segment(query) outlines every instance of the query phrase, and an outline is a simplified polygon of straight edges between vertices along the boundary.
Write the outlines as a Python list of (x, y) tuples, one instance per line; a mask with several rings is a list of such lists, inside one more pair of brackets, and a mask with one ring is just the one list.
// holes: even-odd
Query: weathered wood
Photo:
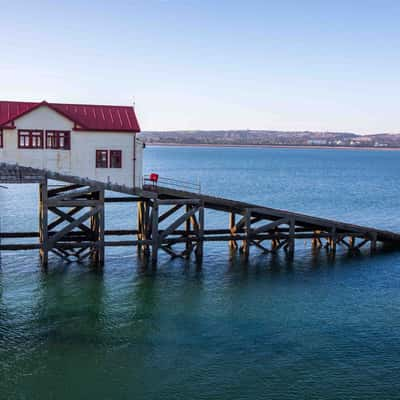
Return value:
[(87, 220), (92, 216), (101, 210), (101, 206), (97, 206), (95, 207), (94, 207), (90, 210), (77, 219), (72, 222), (54, 235), (53, 235), (49, 241), (49, 246), (52, 247), (54, 246), (56, 242), (83, 222)]
[[(60, 224), (65, 221), (65, 219), (64, 214), (63, 216), (59, 216), (59, 218), (55, 219), (53, 222), (48, 225), (48, 230), (51, 231)], [(69, 210), (66, 214), (70, 217), (71, 217), (81, 210), (82, 210), (83, 207), (73, 207), (73, 208)]]
[(158, 222), (160, 223), (167, 219), (168, 218), (181, 208), (183, 207), (183, 204), (178, 204), (172, 207), (172, 208), (165, 212), (159, 217), (159, 221)]
[(78, 189), (68, 190), (60, 194), (50, 197), (48, 198), (53, 202), (57, 201), (72, 200), (78, 197), (83, 197), (83, 195), (88, 195), (99, 190), (97, 187), (93, 186), (89, 187), (79, 187)]
[[(192, 213), (192, 215), (187, 217), (185, 220), (185, 235), (186, 239), (185, 246), (185, 253), (187, 257), (188, 257), (191, 252), (192, 248), (192, 243), (190, 238), (191, 226), (191, 219), (194, 215), (194, 213)], [(186, 215), (190, 215), (189, 214), (192, 209), (192, 206), (188, 204), (186, 204)]]
[[(71, 216), (73, 215), (81, 209), (83, 208), (79, 207), (76, 207), (72, 210), (71, 211), (66, 213), (59, 209), (55, 207), (49, 207), (48, 210), (57, 215), (61, 218), (61, 222), (66, 222), (64, 221), (73, 222), (76, 220)], [(92, 232), (90, 228), (82, 223), (76, 227), (83, 231), (90, 234)], [(58, 222), (56, 226), (59, 224)], [(54, 224), (51, 225), (54, 226)]]
[(100, 204), (99, 200), (86, 200), (82, 199), (70, 200), (56, 201), (58, 200), (50, 200), (49, 198), (48, 202), (48, 206), (51, 207), (92, 207), (96, 206)]
[(159, 240), (158, 226), (159, 220), (159, 210), (158, 201), (154, 200), (152, 208), (152, 232), (151, 237), (152, 235), (152, 260), (153, 264), (157, 263), (158, 256)]
[(251, 208), (250, 210), (249, 208), (245, 210), (245, 214), (243, 218), (244, 220), (244, 224), (245, 234), (244, 238), (242, 242), (242, 246), (241, 250), (243, 254), (246, 259), (249, 257), (250, 250), (251, 236)]
[[(234, 227), (235, 229), (236, 223), (236, 214), (232, 212), (229, 213), (229, 233), (230, 233), (234, 234), (235, 232)], [(229, 243), (229, 248), (232, 250), (237, 250), (238, 246), (236, 241), (234, 240), (230, 240)], [(223, 232), (221, 233), (225, 233), (225, 232)]]
[(194, 199), (191, 198), (187, 199), (159, 199), (159, 205), (197, 205), (201, 202), (200, 201), (199, 199)]
[(161, 235), (161, 240), (162, 240), (175, 230), (175, 229), (181, 225), (197, 211), (197, 208), (193, 208), (186, 212), (176, 220), (163, 231)]
[(197, 261), (199, 262), (201, 261), (203, 256), (204, 238), (204, 228), (205, 220), (204, 205), (201, 203), (198, 209), (198, 220), (197, 227), (198, 225), (197, 234), (197, 243), (195, 253)]
[(287, 243), (287, 254), (291, 257), (293, 257), (295, 249), (295, 226), (296, 222), (294, 217), (291, 217), (289, 220), (289, 235)]
[(337, 236), (336, 225), (331, 228), (330, 246), (330, 250), (334, 256), (335, 252), (336, 254)]
[(132, 202), (137, 203), (137, 202), (146, 200), (145, 198), (141, 197), (133, 197), (123, 196), (119, 196), (117, 197), (106, 197), (104, 200), (105, 203), (128, 203)]
[(48, 257), (49, 247), (51, 247), (49, 243), (48, 226), (48, 183), (46, 179), (40, 184), (39, 188), (40, 192), (39, 197), (40, 201), (39, 208), (39, 228), (40, 254), (41, 266), (46, 269), (48, 265)]
[(57, 195), (57, 194), (72, 190), (77, 189), (82, 187), (82, 185), (78, 184), (74, 184), (72, 185), (63, 185), (59, 187), (53, 189), (49, 189), (48, 192), (48, 196), (51, 197)]
[(253, 229), (252, 231), (253, 235), (256, 234), (260, 233), (267, 232), (279, 226), (279, 225), (286, 224), (289, 222), (289, 218), (283, 218), (270, 223), (269, 223)]

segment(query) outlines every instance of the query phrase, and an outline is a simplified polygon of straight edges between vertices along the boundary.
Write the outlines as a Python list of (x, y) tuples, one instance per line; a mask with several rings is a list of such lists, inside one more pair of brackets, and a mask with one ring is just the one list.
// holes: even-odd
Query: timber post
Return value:
[[(189, 258), (192, 250), (191, 231), (191, 218), (187, 218), (185, 222), (185, 235), (186, 239), (185, 246), (185, 258)], [(190, 213), (191, 209), (192, 209), (192, 205), (188, 204), (186, 204), (185, 208), (186, 214)]]
[(150, 221), (150, 210), (151, 200), (147, 199), (141, 199), (138, 203), (138, 228), (137, 226), (138, 250), (139, 254), (143, 255), (147, 257), (150, 253), (148, 241), (150, 237), (151, 232)]
[(95, 191), (91, 194), (92, 200), (97, 200), (99, 209), (90, 219), (90, 225), (91, 235), (90, 239), (94, 242), (94, 244), (91, 249), (90, 256), (93, 266), (98, 267), (104, 267), (105, 251), (105, 230), (104, 195), (104, 190)]
[(291, 258), (294, 256), (295, 246), (295, 220), (293, 217), (289, 219), (289, 234), (287, 244), (287, 253), (290, 258)]
[(246, 207), (244, 218), (244, 228), (245, 234), (242, 245), (242, 252), (246, 260), (249, 258), (250, 249), (251, 237), (251, 209), (247, 208)]
[(151, 224), (151, 233), (152, 247), (151, 251), (152, 261), (153, 265), (157, 264), (158, 257), (159, 239), (159, 209), (158, 200), (154, 199), (152, 203)]
[[(230, 212), (229, 215), (229, 229), (232, 236), (234, 234), (234, 230), (236, 223), (236, 215), (234, 212)], [(232, 239), (229, 242), (229, 247), (232, 251), (237, 250), (238, 246), (236, 240)]]
[(200, 263), (201, 262), (203, 258), (204, 238), (204, 230), (205, 218), (204, 207), (204, 203), (202, 200), (199, 205), (198, 214), (197, 235), (197, 241), (195, 253), (196, 259), (196, 261)]
[(39, 208), (39, 230), (40, 252), (40, 259), (42, 268), (46, 269), (48, 265), (48, 251), (49, 253), (48, 244), (48, 181), (45, 177), (43, 181), (39, 186), (39, 201), (40, 199)]
[(337, 237), (336, 226), (333, 226), (331, 230), (330, 245), (330, 249), (332, 253), (333, 257), (336, 253), (337, 241)]

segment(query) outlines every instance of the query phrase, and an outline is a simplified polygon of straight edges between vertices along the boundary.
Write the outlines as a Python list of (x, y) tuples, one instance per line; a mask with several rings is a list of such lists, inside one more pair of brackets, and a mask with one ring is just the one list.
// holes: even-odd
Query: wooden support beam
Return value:
[(245, 236), (242, 242), (242, 246), (241, 250), (246, 260), (247, 259), (248, 259), (250, 251), (251, 235), (251, 211), (250, 209), (246, 209), (244, 217), (244, 222)]
[(96, 194), (97, 199), (100, 201), (100, 208), (97, 214), (95, 214), (96, 218), (95, 220), (96, 222), (93, 233), (96, 238), (97, 244), (93, 250), (95, 254), (95, 262), (96, 266), (100, 268), (104, 266), (105, 254), (105, 216), (104, 197), (105, 195), (104, 190), (99, 190)]
[(153, 264), (157, 263), (158, 256), (159, 240), (158, 226), (159, 220), (159, 211), (158, 200), (154, 200), (152, 207), (152, 231), (151, 235), (152, 243), (152, 260)]
[(288, 224), (289, 220), (288, 218), (283, 218), (270, 223), (269, 223), (253, 229), (252, 232), (254, 234), (263, 233), (272, 230), (280, 225), (284, 224)]
[[(48, 230), (51, 231), (60, 224), (65, 221), (65, 217), (63, 216), (58, 216), (60, 217), (56, 219), (48, 225)], [(82, 207), (73, 207), (65, 214), (71, 217), (81, 210), (82, 210)]]
[(186, 199), (159, 199), (159, 205), (199, 205), (200, 201), (201, 200), (196, 199), (188, 198)]
[(54, 235), (53, 235), (49, 241), (49, 247), (54, 247), (55, 243), (64, 236), (78, 226), (83, 222), (87, 220), (92, 216), (97, 213), (101, 210), (101, 206), (98, 206), (94, 207), (89, 211), (84, 214), (80, 217), (72, 222)]
[(82, 187), (82, 185), (78, 184), (75, 184), (71, 185), (64, 185), (57, 188), (51, 189), (48, 190), (48, 197), (52, 197), (60, 193), (77, 189)]
[[(235, 232), (234, 227), (235, 229), (236, 223), (236, 215), (234, 212), (230, 212), (229, 215), (229, 229), (230, 233), (234, 234)], [(238, 246), (236, 241), (234, 240), (230, 240), (229, 243), (229, 248), (234, 251), (235, 250), (237, 250)]]
[(198, 218), (197, 243), (195, 252), (196, 258), (198, 262), (202, 261), (203, 256), (204, 238), (204, 229), (205, 219), (204, 204), (202, 201), (198, 209)]
[(140, 201), (146, 200), (146, 198), (140, 197), (133, 197), (123, 196), (119, 196), (117, 197), (105, 197), (104, 202), (107, 203), (129, 203), (134, 202), (136, 203)]
[(330, 250), (333, 256), (334, 254), (335, 256), (337, 244), (337, 235), (336, 226), (333, 226), (331, 229), (331, 236), (329, 240), (330, 242)]
[(40, 199), (39, 208), (39, 228), (40, 254), (41, 266), (46, 269), (48, 265), (48, 257), (49, 247), (51, 247), (49, 243), (48, 226), (48, 182), (46, 178), (39, 186), (39, 201)]
[[(76, 220), (71, 216), (73, 215), (78, 211), (75, 211), (81, 209), (81, 207), (76, 207), (66, 213), (56, 207), (49, 207), (48, 209), (53, 213), (57, 215), (62, 219), (63, 219), (61, 222), (73, 222)], [(82, 223), (77, 226), (80, 230), (88, 234), (92, 232), (90, 228)], [(57, 226), (60, 222), (57, 222)], [(54, 226), (54, 223), (50, 225)]]
[(198, 208), (196, 207), (195, 207), (186, 212), (175, 221), (168, 227), (162, 232), (160, 240), (162, 240), (165, 238), (181, 225), (196, 212)]
[(294, 256), (295, 246), (295, 221), (294, 217), (291, 217), (289, 221), (289, 235), (287, 243), (287, 254), (290, 256), (288, 257), (292, 257)]
[(60, 201), (54, 200), (50, 200), (49, 198), (48, 202), (48, 206), (51, 207), (91, 207), (96, 206), (100, 204), (98, 200), (85, 200), (87, 199), (81, 200), (83, 199), (67, 200)]
[(262, 245), (261, 245), (260, 241), (258, 241), (252, 240), (251, 243), (255, 246), (261, 250), (265, 253), (270, 253), (271, 251), (272, 250), (268, 249)]
[(52, 201), (52, 202), (68, 200), (72, 200), (75, 198), (80, 197), (84, 195), (88, 195), (99, 190), (99, 188), (95, 187), (80, 187), (77, 189), (69, 190), (57, 195), (48, 198)]
[(168, 218), (181, 208), (183, 207), (183, 204), (178, 204), (174, 206), (167, 211), (160, 215), (159, 220), (158, 222), (160, 223), (164, 221), (164, 220)]
[[(186, 218), (185, 223), (185, 235), (186, 239), (185, 246), (185, 254), (188, 259), (192, 250), (192, 243), (190, 238), (191, 224), (191, 219), (196, 214), (192, 213), (192, 215)], [(187, 204), (186, 205), (186, 215), (189, 215), (190, 211), (193, 209), (191, 205)]]

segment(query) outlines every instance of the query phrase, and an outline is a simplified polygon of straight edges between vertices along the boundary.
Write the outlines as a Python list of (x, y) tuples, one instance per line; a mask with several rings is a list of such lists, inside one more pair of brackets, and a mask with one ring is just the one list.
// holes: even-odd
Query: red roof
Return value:
[(140, 128), (135, 113), (134, 108), (130, 106), (90, 105), (76, 104), (66, 104), (42, 102), (28, 102), (0, 101), (0, 128), (10, 126), (15, 120), (41, 106), (47, 106), (75, 123), (75, 130), (104, 131), (135, 132), (140, 132)]

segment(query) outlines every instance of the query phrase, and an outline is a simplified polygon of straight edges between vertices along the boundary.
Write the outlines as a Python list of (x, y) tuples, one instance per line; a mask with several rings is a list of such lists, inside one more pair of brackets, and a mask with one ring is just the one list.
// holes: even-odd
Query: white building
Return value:
[(141, 187), (142, 183), (143, 143), (135, 136), (140, 130), (133, 106), (120, 106), (88, 105), (48, 103), (44, 101), (39, 103), (0, 101), (0, 162), (15, 163), (24, 166), (33, 167), (75, 176), (124, 185), (131, 187)]

